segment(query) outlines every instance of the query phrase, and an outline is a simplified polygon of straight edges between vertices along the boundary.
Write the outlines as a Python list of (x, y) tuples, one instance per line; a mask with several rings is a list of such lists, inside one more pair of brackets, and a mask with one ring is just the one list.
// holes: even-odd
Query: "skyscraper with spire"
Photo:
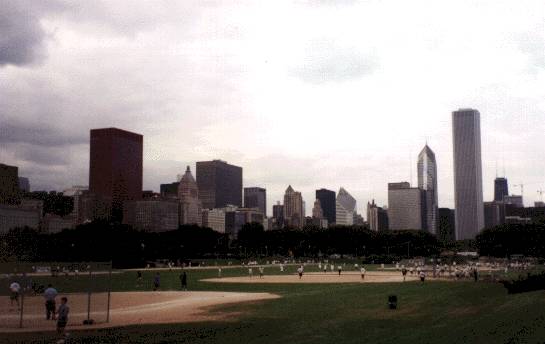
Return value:
[(303, 201), (301, 193), (296, 191), (289, 185), (285, 192), (283, 209), (284, 213), (284, 218), (286, 225), (292, 227), (297, 228), (301, 228), (304, 224), (304, 220)]
[(337, 194), (336, 205), (336, 225), (342, 225), (349, 226), (354, 224), (354, 215), (356, 211), (356, 201), (342, 186)]
[(424, 201), (426, 204), (424, 218), (425, 216), (425, 223), (423, 223), (424, 229), (433, 234), (437, 234), (438, 214), (438, 203), (437, 180), (437, 165), (434, 152), (430, 149), (427, 143), (418, 156), (417, 171), (418, 169), (418, 187), (424, 191)]
[(196, 181), (191, 173), (189, 165), (186, 170), (186, 171), (180, 181), (178, 189), (178, 197), (180, 201), (180, 224), (193, 224), (202, 225), (202, 218), (201, 211), (202, 207), (199, 198), (199, 193)]
[(482, 184), (481, 137), (480, 132), (480, 115), (479, 111), (472, 109), (461, 109), (452, 113), (453, 148), (454, 162), (455, 215), (456, 240), (473, 239), (484, 227), (484, 210)]

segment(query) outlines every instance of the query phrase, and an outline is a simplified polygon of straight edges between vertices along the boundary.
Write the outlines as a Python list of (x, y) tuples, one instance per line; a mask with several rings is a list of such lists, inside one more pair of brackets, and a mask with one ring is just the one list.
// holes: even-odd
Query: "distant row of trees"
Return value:
[[(0, 261), (113, 261), (115, 267), (143, 267), (147, 262), (165, 259), (176, 261), (205, 258), (248, 258), (266, 256), (320, 257), (334, 255), (359, 257), (365, 260), (386, 262), (408, 257), (423, 256), (437, 256), (444, 250), (468, 249), (468, 242), (461, 242), (446, 248), (433, 235), (420, 231), (395, 231), (373, 232), (362, 226), (340, 226), (323, 229), (311, 227), (300, 229), (285, 229), (264, 231), (262, 225), (254, 222), (244, 225), (235, 241), (230, 241), (228, 235), (196, 226), (180, 226), (178, 230), (158, 233), (135, 231), (130, 226), (103, 222), (93, 222), (54, 234), (44, 234), (28, 228), (15, 229), (0, 237)], [(480, 254), (501, 257), (517, 254), (545, 257), (545, 229), (543, 225), (505, 225), (484, 231), (469, 245), (477, 248)]]

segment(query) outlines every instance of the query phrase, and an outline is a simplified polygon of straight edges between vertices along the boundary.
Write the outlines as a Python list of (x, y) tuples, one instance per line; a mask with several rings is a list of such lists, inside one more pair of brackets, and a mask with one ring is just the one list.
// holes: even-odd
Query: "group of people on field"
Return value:
[[(57, 333), (64, 338), (65, 334), (65, 328), (68, 322), (68, 317), (70, 309), (68, 305), (68, 301), (67, 297), (60, 297), (60, 304), (57, 309), (57, 301), (58, 292), (50, 283), (47, 287), (43, 292), (43, 295), (45, 303), (45, 314), (46, 320), (51, 320), (56, 321)], [(10, 296), (10, 305), (12, 310), (15, 303), (17, 310), (21, 311), (20, 299), (23, 291), (19, 282), (14, 281), (9, 284)]]

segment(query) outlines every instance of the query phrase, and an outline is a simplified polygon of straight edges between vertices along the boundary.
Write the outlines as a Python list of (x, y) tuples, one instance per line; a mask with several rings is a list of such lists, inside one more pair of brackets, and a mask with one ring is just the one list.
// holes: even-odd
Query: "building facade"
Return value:
[(439, 208), (438, 212), (439, 218), (438, 230), (437, 237), (439, 241), (447, 243), (451, 243), (456, 241), (455, 226), (455, 212), (453, 209), (445, 208)]
[(492, 201), (494, 202), (484, 202), (484, 219), (485, 223), (484, 228), (492, 228), (500, 225), (505, 222), (505, 210), (501, 211), (504, 205), (502, 202), (498, 202)]
[(20, 203), (20, 191), (19, 186), (18, 167), (2, 164), (0, 164), (0, 204), (6, 204), (15, 205)]
[(19, 184), (19, 188), (21, 192), (26, 193), (30, 192), (30, 183), (28, 178), (24, 177), (20, 177), (18, 178)]
[(331, 225), (335, 224), (336, 220), (336, 195), (334, 191), (328, 190), (323, 188), (316, 191), (316, 197), (320, 202), (321, 207), (323, 212), (323, 216), (328, 220), (328, 224)]
[(370, 204), (368, 201), (367, 208), (367, 219), (368, 225), (370, 230), (375, 231), (383, 231), (389, 229), (388, 218), (387, 210), (377, 206), (375, 203), (374, 198)]
[(388, 183), (388, 214), (389, 230), (421, 230), (424, 228), (426, 221), (426, 204), (423, 189), (410, 187), (409, 182), (403, 182), (399, 183)]
[(461, 109), (452, 113), (453, 146), (454, 164), (454, 177), (456, 229), (456, 240), (473, 239), (484, 228), (484, 212), (482, 182), (481, 144), (480, 123), (480, 114), (477, 110), (471, 109)]
[(508, 182), (506, 178), (504, 177), (496, 177), (494, 181), (494, 201), (497, 202), (502, 202), (504, 198), (504, 197), (509, 195), (508, 188)]
[(7, 204), (0, 204), (0, 233), (7, 233), (10, 229), (28, 227), (32, 229), (39, 230), (43, 215), (43, 201), (33, 200), (26, 202), (24, 199), (21, 204), (17, 205)]
[(156, 199), (145, 199), (147, 200), (131, 201), (125, 202), (124, 210), (123, 223), (131, 226), (135, 229), (150, 232), (159, 232), (172, 231), (178, 229), (179, 217), (179, 205), (176, 200)]
[(262, 212), (264, 216), (268, 216), (267, 215), (266, 189), (258, 187), (248, 187), (244, 189), (244, 207), (249, 208), (258, 208)]
[(180, 183), (178, 182), (172, 182), (174, 183), (160, 184), (160, 193), (161, 197), (166, 198), (177, 198), (178, 196), (178, 188)]
[(342, 186), (337, 194), (336, 203), (336, 220), (335, 224), (343, 226), (350, 226), (354, 224), (354, 215), (356, 211), (356, 201)]
[(187, 165), (186, 171), (180, 181), (178, 188), (178, 197), (180, 204), (180, 222), (179, 220), (180, 225), (191, 224), (201, 225), (202, 221), (201, 202), (199, 198), (199, 190), (196, 182), (190, 171), (190, 167)]
[(242, 198), (242, 188), (243, 172), (241, 167), (232, 165), (220, 160), (196, 162), (196, 175), (198, 187), (203, 208), (210, 209), (224, 207), (229, 204), (241, 207), (243, 205)]
[(503, 201), (504, 204), (513, 205), (513, 206), (523, 208), (524, 206), (523, 201), (523, 197), (520, 195), (506, 195), (508, 196), (504, 196)]
[(278, 201), (276, 205), (273, 205), (273, 228), (278, 229), (283, 228), (285, 222), (284, 219), (284, 206)]
[(424, 229), (433, 234), (436, 234), (438, 219), (438, 199), (437, 176), (437, 165), (435, 155), (426, 143), (426, 145), (419, 154), (417, 166), (418, 178), (418, 187), (425, 191), (424, 196), (426, 204), (426, 209)]
[(302, 228), (304, 225), (304, 220), (303, 201), (301, 193), (296, 191), (289, 185), (285, 192), (284, 198), (283, 211), (283, 215), (286, 226), (297, 228)]
[(143, 153), (143, 136), (138, 134), (115, 128), (105, 128), (103, 129), (91, 129), (90, 134), (90, 158), (89, 189), (90, 193), (95, 195), (111, 204), (111, 213), (112, 219), (121, 221), (123, 213), (123, 202), (142, 199)]
[(225, 210), (221, 209), (202, 209), (202, 226), (210, 228), (218, 232), (222, 233), (226, 233), (225, 226)]

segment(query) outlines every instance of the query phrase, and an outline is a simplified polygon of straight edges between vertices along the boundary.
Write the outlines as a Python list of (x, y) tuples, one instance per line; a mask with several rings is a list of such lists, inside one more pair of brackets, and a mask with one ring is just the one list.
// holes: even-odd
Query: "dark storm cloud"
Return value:
[(370, 54), (366, 54), (352, 47), (348, 47), (338, 43), (331, 39), (317, 39), (309, 42), (304, 56), (298, 67), (292, 69), (292, 74), (298, 77), (304, 81), (317, 84), (334, 81), (343, 81), (362, 78), (360, 77), (372, 73), (376, 67), (376, 60)]
[(41, 61), (45, 56), (44, 40), (46, 35), (40, 23), (40, 19), (44, 14), (61, 8), (61, 5), (55, 1), (36, 1), (36, 2), (21, 0), (2, 0), (0, 3), (0, 67), (10, 64), (20, 66), (26, 65)]

